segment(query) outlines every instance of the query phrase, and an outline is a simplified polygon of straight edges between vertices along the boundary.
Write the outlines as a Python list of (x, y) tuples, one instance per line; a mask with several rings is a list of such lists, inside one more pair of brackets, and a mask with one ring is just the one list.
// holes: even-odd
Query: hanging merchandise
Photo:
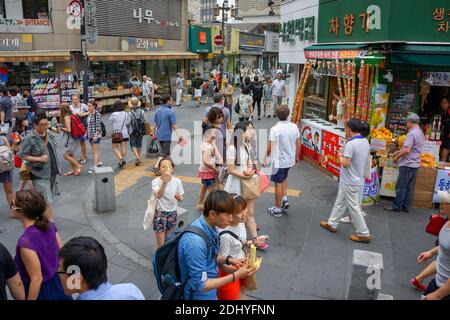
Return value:
[(30, 83), (32, 88), (31, 92), (39, 108), (48, 109), (59, 109), (61, 101), (60, 99), (59, 78), (51, 78), (43, 76), (39, 77), (32, 79)]
[(301, 88), (306, 74), (309, 62), (308, 62), (304, 65), (297, 90), (296, 95), (294, 102), (293, 110), (291, 120), (293, 123), (297, 123), (296, 120), (298, 118), (298, 114), (300, 107)]
[(362, 102), (361, 104), (362, 91), (364, 75), (364, 61), (361, 61), (361, 64), (360, 69), (358, 75), (358, 80), (359, 78), (358, 85), (358, 92), (356, 98), (357, 100), (355, 114), (355, 118), (359, 118), (361, 113), (361, 108)]
[(299, 99), (298, 103), (297, 112), (296, 116), (293, 123), (300, 124), (302, 111), (304, 93), (311, 71), (314, 67), (316, 63), (315, 59), (311, 62), (307, 63), (307, 69), (304, 77), (300, 87)]
[(349, 119), (352, 118), (352, 114), (351, 95), (351, 84), (352, 78), (351, 63), (349, 60), (347, 63), (347, 88), (346, 93), (347, 91), (346, 104), (346, 112), (348, 115), (349, 116), (345, 117)]
[(351, 110), (352, 117), (355, 117), (356, 115), (356, 98), (355, 94), (356, 86), (356, 63), (354, 59), (351, 65), (352, 73), (352, 80), (351, 99), (351, 106), (352, 112)]
[(375, 109), (377, 92), (378, 88), (379, 67), (378, 63), (375, 67), (375, 82), (372, 89), (371, 106), (371, 110), (369, 114), (368, 122), (371, 122), (372, 120)]

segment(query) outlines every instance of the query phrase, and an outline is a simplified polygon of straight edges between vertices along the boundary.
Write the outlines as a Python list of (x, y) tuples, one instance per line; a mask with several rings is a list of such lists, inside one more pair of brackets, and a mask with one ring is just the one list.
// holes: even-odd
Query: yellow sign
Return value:
[(163, 39), (159, 39), (158, 42), (159, 47), (163, 47), (164, 45), (164, 40)]
[(222, 34), (222, 28), (218, 26), (215, 26), (211, 28), (211, 39), (212, 49), (212, 53), (217, 54), (221, 54), (222, 48), (223, 50), (223, 45), (216, 45), (214, 40), (216, 37), (217, 36)]
[(72, 73), (72, 69), (70, 68), (64, 68), (64, 73)]
[(33, 40), (33, 38), (32, 34), (22, 34), (22, 42), (25, 43), (32, 44)]
[(213, 59), (214, 58), (214, 54), (212, 53), (210, 53), (207, 55), (207, 59)]

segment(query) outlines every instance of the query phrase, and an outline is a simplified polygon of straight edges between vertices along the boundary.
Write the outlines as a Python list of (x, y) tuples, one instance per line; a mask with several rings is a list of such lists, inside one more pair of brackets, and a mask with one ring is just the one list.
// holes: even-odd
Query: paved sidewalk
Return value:
[[(393, 295), (395, 299), (420, 299), (420, 294), (409, 286), (409, 279), (423, 268), (415, 263), (418, 253), (432, 247), (435, 239), (423, 232), (431, 210), (414, 209), (411, 213), (388, 213), (383, 210), (383, 204), (363, 208), (367, 214), (367, 223), (375, 239), (369, 244), (356, 244), (347, 239), (352, 230), (351, 225), (340, 225), (338, 234), (332, 234), (319, 227), (319, 221), (327, 219), (331, 211), (337, 191), (337, 183), (306, 162), (301, 162), (299, 166), (292, 169), (289, 182), (291, 189), (301, 191), (290, 198), (291, 206), (289, 214), (278, 219), (267, 214), (265, 209), (273, 204), (273, 193), (265, 193), (256, 203), (256, 218), (261, 227), (260, 234), (270, 234), (269, 248), (257, 256), (264, 256), (262, 268), (258, 275), (259, 289), (249, 294), (255, 299), (344, 299), (346, 276), (354, 248), (383, 253), (385, 270), (383, 276), (382, 292)], [(152, 230), (143, 231), (142, 224), (146, 203), (150, 192), (152, 176), (149, 171), (154, 160), (145, 160), (142, 167), (134, 167), (132, 161), (116, 176), (117, 212), (99, 215), (93, 212), (94, 187), (92, 175), (83, 174), (79, 177), (61, 178), (61, 195), (54, 201), (55, 221), (64, 242), (79, 235), (96, 237), (105, 247), (109, 263), (108, 276), (111, 283), (134, 282), (143, 292), (147, 299), (157, 299), (159, 295), (151, 266), (151, 259), (155, 250), (155, 238)], [(175, 175), (192, 178), (184, 179), (185, 199), (181, 206), (188, 211), (180, 217), (187, 224), (200, 215), (194, 210), (199, 187), (195, 182), (198, 166), (185, 164), (177, 166)], [(5, 214), (8, 210), (5, 201), (1, 200), (0, 224), (4, 230), (0, 235), (0, 241), (13, 253), (22, 228), (18, 221), (10, 220)], [(179, 125), (193, 133), (193, 120), (202, 120), (204, 106), (199, 110), (190, 103), (176, 109)], [(105, 166), (115, 166), (116, 161), (111, 154), (109, 142), (101, 145)], [(275, 123), (273, 118), (254, 122), (258, 128), (269, 128)], [(195, 145), (189, 145), (185, 151), (198, 152)], [(128, 159), (133, 159), (129, 152)]]

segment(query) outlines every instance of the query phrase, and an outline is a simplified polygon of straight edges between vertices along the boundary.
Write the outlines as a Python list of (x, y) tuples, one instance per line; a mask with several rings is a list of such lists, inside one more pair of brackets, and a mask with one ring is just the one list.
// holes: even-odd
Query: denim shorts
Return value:
[(91, 145), (96, 144), (100, 144), (101, 140), (101, 138), (96, 138), (98, 139), (94, 142), (92, 138), (89, 138), (89, 141)]
[(273, 168), (272, 174), (271, 177), (271, 181), (275, 183), (281, 183), (285, 181), (288, 177), (288, 173), (290, 169), (291, 168)]
[(207, 188), (214, 186), (216, 183), (216, 179), (214, 178), (212, 179), (202, 179), (202, 184)]

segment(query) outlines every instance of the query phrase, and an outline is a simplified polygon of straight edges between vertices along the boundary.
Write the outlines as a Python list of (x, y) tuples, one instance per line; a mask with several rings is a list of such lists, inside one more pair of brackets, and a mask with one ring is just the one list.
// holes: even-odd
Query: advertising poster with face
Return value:
[(322, 130), (318, 128), (305, 124), (302, 128), (302, 137), (303, 153), (304, 155), (318, 164), (320, 163), (320, 159), (322, 146)]

